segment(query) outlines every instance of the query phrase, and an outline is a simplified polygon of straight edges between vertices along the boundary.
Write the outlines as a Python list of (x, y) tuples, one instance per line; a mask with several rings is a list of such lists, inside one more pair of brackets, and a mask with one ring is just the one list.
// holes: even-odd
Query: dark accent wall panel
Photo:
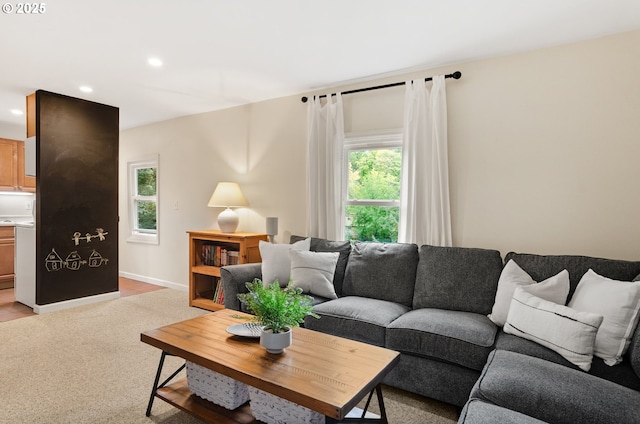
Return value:
[(42, 305), (89, 296), (118, 291), (118, 176), (119, 108), (44, 91), (39, 89), (36, 93), (37, 179), (36, 210), (36, 303)]

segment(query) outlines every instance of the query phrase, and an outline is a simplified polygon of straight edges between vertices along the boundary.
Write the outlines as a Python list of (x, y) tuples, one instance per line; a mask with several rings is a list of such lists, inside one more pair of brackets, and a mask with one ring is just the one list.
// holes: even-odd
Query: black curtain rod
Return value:
[[(369, 87), (358, 89), (351, 90), (342, 92), (341, 94), (349, 94), (368, 91), (386, 88), (398, 86), (405, 85), (405, 82), (400, 82), (396, 83), (392, 83), (384, 85)], [(450, 74), (445, 75), (445, 78), (461, 79), (462, 74), (460, 71), (457, 71)], [(304, 103), (308, 102), (308, 97), (304, 96), (300, 99)], [(425, 82), (432, 81), (432, 77), (425, 78)], [(320, 98), (324, 98), (327, 97), (327, 94), (317, 96)], [(336, 95), (332, 93), (331, 95)]]

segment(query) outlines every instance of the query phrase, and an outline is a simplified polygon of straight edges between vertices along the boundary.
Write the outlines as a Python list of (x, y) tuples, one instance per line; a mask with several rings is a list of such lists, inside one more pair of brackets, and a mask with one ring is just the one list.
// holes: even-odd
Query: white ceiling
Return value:
[[(405, 72), (577, 41), (640, 28), (640, 0), (632, 0), (208, 0), (57, 0), (44, 3), (46, 12), (36, 15), (0, 13), (0, 124), (24, 125), (25, 117), (12, 115), (11, 109), (24, 110), (25, 96), (40, 88), (46, 90), (120, 107), (120, 127), (124, 129), (181, 116), (198, 113)], [(147, 64), (148, 57), (161, 58), (163, 66), (155, 69)], [(90, 85), (94, 91), (88, 95), (79, 91), (79, 85)]]

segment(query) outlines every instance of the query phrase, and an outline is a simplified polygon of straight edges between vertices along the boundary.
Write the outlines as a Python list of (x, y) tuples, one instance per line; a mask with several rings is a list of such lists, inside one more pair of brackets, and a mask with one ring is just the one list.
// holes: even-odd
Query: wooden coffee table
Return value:
[(147, 410), (149, 417), (155, 396), (207, 422), (242, 423), (258, 423), (251, 415), (250, 406), (246, 404), (232, 411), (211, 403), (192, 394), (187, 387), (186, 378), (170, 383), (184, 365), (163, 382), (158, 384), (166, 355), (177, 356), (229, 377), (325, 415), (328, 423), (343, 419), (368, 394), (376, 392), (381, 411), (380, 421), (387, 422), (380, 384), (383, 378), (399, 361), (399, 352), (302, 328), (293, 328), (293, 344), (280, 355), (268, 354), (256, 339), (238, 337), (227, 333), (226, 328), (231, 325), (245, 322), (252, 316), (229, 309), (216, 312), (142, 333), (141, 341), (163, 350)]

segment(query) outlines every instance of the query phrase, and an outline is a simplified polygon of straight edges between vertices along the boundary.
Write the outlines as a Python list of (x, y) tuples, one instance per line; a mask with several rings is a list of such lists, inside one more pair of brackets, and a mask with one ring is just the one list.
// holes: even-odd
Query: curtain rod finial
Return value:
[(301, 98), (301, 100), (304, 104), (305, 103), (308, 101), (308, 97), (304, 96)]
[(463, 74), (459, 71), (457, 71), (452, 74), (452, 78), (456, 79), (460, 79), (462, 75)]

